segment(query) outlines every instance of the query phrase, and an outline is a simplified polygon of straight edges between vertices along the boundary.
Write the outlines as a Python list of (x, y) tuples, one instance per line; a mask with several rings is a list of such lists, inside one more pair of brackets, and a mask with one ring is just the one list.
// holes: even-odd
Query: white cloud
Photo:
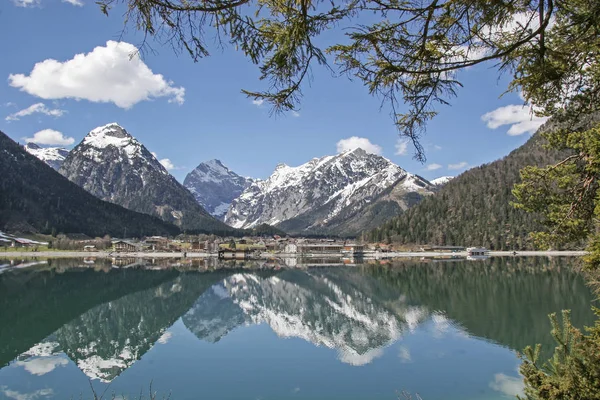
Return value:
[(52, 109), (48, 108), (44, 103), (36, 103), (24, 109), (10, 115), (5, 118), (5, 120), (10, 121), (15, 121), (20, 119), (21, 117), (28, 116), (35, 113), (39, 113), (44, 114), (50, 116), (59, 117), (63, 115), (66, 111), (58, 108)]
[(442, 149), (442, 146), (438, 145), (435, 145), (433, 146), (434, 150), (438, 151)]
[(8, 102), (3, 105), (6, 107), (16, 107), (16, 104), (13, 102)]
[(172, 170), (176, 168), (169, 158), (165, 158), (158, 161), (169, 171)]
[(162, 97), (167, 97), (169, 101), (180, 104), (184, 102), (185, 88), (173, 86), (173, 82), (165, 80), (161, 74), (154, 74), (140, 58), (134, 45), (124, 42), (108, 41), (105, 46), (99, 46), (87, 54), (77, 54), (72, 59), (62, 62), (50, 58), (36, 64), (29, 75), (19, 74), (9, 74), (10, 85), (30, 94), (45, 99), (58, 99), (71, 98), (79, 100), (83, 99), (93, 102), (113, 103), (122, 108), (129, 108), (141, 101)]
[(354, 136), (352, 137), (340, 140), (337, 144), (337, 152), (340, 153), (358, 148), (362, 149), (369, 153), (380, 155), (383, 149), (378, 145), (371, 143), (369, 139)]
[(291, 114), (293, 117), (300, 117), (300, 113), (296, 111), (292, 111)]
[(486, 122), (488, 128), (493, 129), (506, 125), (511, 125), (507, 133), (512, 136), (519, 135), (526, 133), (534, 133), (543, 123), (547, 121), (548, 117), (538, 117), (532, 114), (530, 107), (526, 106), (512, 104), (507, 106), (501, 107), (485, 114), (481, 117), (484, 122)]
[(68, 361), (66, 358), (58, 356), (50, 356), (48, 357), (40, 357), (34, 358), (24, 361), (18, 361), (14, 364), (18, 366), (23, 366), (25, 370), (34, 375), (41, 376), (53, 371), (56, 367), (68, 365)]
[(468, 163), (464, 161), (463, 162), (459, 162), (454, 164), (449, 164), (448, 167), (449, 170), (457, 170), (462, 169), (468, 166)]
[[(13, 2), (16, 6), (21, 7), (27, 8), (28, 7), (35, 7), (40, 5), (41, 4), (41, 0), (13, 0)], [(80, 0), (62, 0), (63, 2), (68, 3), (75, 6), (82, 6), (85, 4)]]
[(0, 393), (4, 394), (8, 398), (16, 400), (33, 400), (37, 399), (41, 397), (50, 397), (54, 395), (53, 389), (49, 388), (41, 389), (33, 392), (27, 393), (21, 393), (17, 391), (11, 390), (6, 386), (0, 386)]
[(41, 1), (42, 0), (13, 0), (13, 2), (16, 6), (21, 7), (27, 8), (28, 7), (32, 7), (39, 6)]
[(27, 142), (32, 142), (37, 144), (48, 145), (58, 145), (65, 146), (72, 145), (75, 141), (75, 139), (71, 137), (67, 137), (62, 133), (58, 131), (51, 129), (45, 129), (35, 133), (32, 138), (23, 138)]
[(522, 377), (513, 377), (506, 375), (502, 373), (494, 374), (494, 380), (488, 385), (494, 390), (500, 392), (506, 395), (514, 398), (519, 395), (523, 395), (525, 385)]
[(399, 138), (396, 143), (395, 146), (396, 152), (395, 150), (395, 155), (400, 155), (402, 156), (407, 154), (408, 150), (408, 145), (409, 141), (406, 139), (401, 139)]
[(159, 159), (157, 153), (155, 152), (151, 152), (152, 155), (158, 160), (160, 164), (162, 164), (165, 169), (169, 171), (177, 169), (179, 169), (179, 167), (177, 167), (173, 164), (171, 160), (167, 158), (161, 159)]
[(442, 166), (442, 165), (436, 163), (432, 163), (432, 164), (427, 165), (425, 169), (428, 171), (432, 171), (437, 170), (443, 167)]
[(253, 104), (259, 107), (264, 103), (264, 99), (254, 99), (253, 101), (252, 99), (252, 104)]

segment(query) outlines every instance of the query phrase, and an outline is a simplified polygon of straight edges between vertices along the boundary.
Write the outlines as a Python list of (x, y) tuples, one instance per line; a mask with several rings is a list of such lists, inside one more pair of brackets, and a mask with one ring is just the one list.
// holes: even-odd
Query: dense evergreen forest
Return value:
[(526, 143), (502, 159), (468, 170), (445, 185), (437, 194), (427, 197), (419, 204), (364, 235), (365, 240), (381, 242), (408, 244), (483, 246), (495, 250), (519, 250), (532, 249), (533, 245), (528, 237), (530, 232), (543, 230), (540, 216), (516, 209), (510, 204), (515, 200), (512, 194), (513, 185), (520, 181), (519, 170), (528, 165), (543, 166), (553, 164), (563, 159), (565, 155), (545, 147), (546, 139), (538, 132)]
[(155, 217), (131, 211), (117, 205), (98, 199), (64, 177), (43, 162), (28, 153), (20, 146), (0, 131), (0, 230), (31, 232), (39, 232), (47, 234), (58, 233), (83, 233), (93, 237), (108, 234), (112, 236), (138, 236), (159, 234), (174, 235), (180, 232), (178, 228)]

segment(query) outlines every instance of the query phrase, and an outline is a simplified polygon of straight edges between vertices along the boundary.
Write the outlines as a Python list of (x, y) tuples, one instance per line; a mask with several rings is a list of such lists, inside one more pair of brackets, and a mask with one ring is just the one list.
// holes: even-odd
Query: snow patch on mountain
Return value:
[(57, 147), (48, 147), (44, 148), (34, 143), (30, 142), (23, 147), (26, 151), (39, 159), (44, 162), (51, 167), (56, 170), (60, 169), (60, 167), (69, 153), (68, 149)]
[(443, 176), (438, 178), (437, 178), (430, 181), (433, 185), (439, 186), (443, 186), (444, 185), (454, 178), (453, 176)]

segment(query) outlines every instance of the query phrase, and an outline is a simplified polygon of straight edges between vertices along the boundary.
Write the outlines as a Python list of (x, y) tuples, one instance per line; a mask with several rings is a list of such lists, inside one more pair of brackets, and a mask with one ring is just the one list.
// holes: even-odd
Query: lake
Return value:
[(512, 399), (522, 388), (517, 350), (541, 342), (546, 359), (554, 346), (547, 314), (569, 308), (575, 326), (591, 325), (594, 319), (590, 306), (593, 296), (581, 275), (573, 271), (576, 258), (503, 258), (474, 261), (403, 260), (370, 265), (256, 269), (256, 263), (217, 265), (194, 264), (187, 261), (122, 261), (69, 259), (22, 263), (19, 268), (6, 268), (8, 261), (0, 259), (0, 399), (28, 400), (92, 398), (91, 384), (98, 396), (134, 399), (143, 391), (145, 399), (151, 383), (159, 398), (184, 399), (295, 399), (396, 399), (402, 389), (428, 400)]

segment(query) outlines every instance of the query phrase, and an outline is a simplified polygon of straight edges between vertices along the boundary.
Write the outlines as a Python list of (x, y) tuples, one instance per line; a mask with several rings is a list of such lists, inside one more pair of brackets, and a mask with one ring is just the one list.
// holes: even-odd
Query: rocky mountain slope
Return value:
[(100, 200), (71, 182), (43, 162), (27, 152), (21, 147), (0, 131), (0, 207), (0, 230), (51, 233), (83, 233), (93, 237), (107, 234), (118, 236), (123, 235), (123, 226), (127, 226), (128, 233), (133, 236), (157, 234), (175, 234), (179, 232), (178, 228), (153, 217), (128, 210), (117, 205)]
[(555, 163), (565, 158), (566, 154), (543, 147), (547, 140), (538, 132), (522, 146), (501, 159), (469, 170), (449, 182), (434, 195), (428, 198), (415, 207), (383, 224), (378, 228), (365, 235), (368, 240), (377, 241), (390, 241), (406, 244), (420, 244), (482, 246), (496, 250), (516, 250), (531, 249), (533, 245), (528, 238), (530, 232), (544, 229), (539, 216), (514, 208), (511, 204), (514, 199), (512, 192), (513, 185), (520, 181), (519, 171), (524, 167), (530, 165), (544, 166)]
[[(435, 186), (419, 176), (411, 174), (383, 157), (368, 153), (361, 149), (354, 149), (337, 155), (317, 158), (297, 167), (291, 167), (284, 164), (278, 165), (274, 172), (267, 180), (254, 182), (232, 203), (225, 218), (225, 222), (237, 228), (248, 228), (264, 223), (278, 227), (289, 233), (330, 233), (350, 235), (375, 226), (373, 221), (380, 223), (413, 205), (423, 197), (433, 193)], [(367, 218), (362, 218), (365, 214), (368, 209)]]
[(28, 142), (24, 147), (25, 150), (47, 164), (55, 170), (59, 170), (62, 164), (67, 156), (69, 151), (63, 148), (55, 147), (49, 147), (43, 148), (34, 143)]
[(131, 210), (156, 216), (185, 230), (220, 233), (228, 233), (232, 229), (209, 215), (196, 201), (190, 192), (174, 178), (146, 148), (123, 128), (114, 122), (93, 130), (69, 153), (60, 169), (60, 173), (98, 198), (120, 205)]
[(212, 215), (221, 220), (223, 220), (227, 212), (232, 201), (238, 197), (242, 192), (254, 182), (253, 179), (240, 176), (222, 164), (220, 160), (216, 159), (201, 163), (192, 171), (187, 175), (183, 183), (186, 188), (192, 193), (199, 204)]

